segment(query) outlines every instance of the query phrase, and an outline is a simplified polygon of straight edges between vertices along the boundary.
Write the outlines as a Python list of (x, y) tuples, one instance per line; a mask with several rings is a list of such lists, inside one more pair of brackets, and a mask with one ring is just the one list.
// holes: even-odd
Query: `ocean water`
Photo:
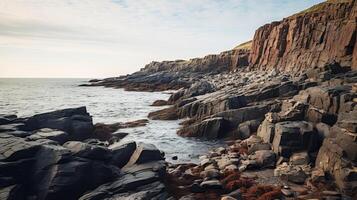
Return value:
[[(77, 85), (88, 82), (88, 79), (0, 79), (0, 114), (15, 114), (21, 117), (27, 117), (35, 114), (73, 107), (86, 106), (88, 111), (93, 117), (94, 124), (100, 122), (105, 123), (126, 122), (147, 118), (148, 113), (163, 108), (161, 107), (153, 107), (149, 105), (156, 100), (163, 99), (168, 99), (170, 95), (168, 92), (129, 92), (122, 89), (116, 89), (100, 87), (80, 87)], [(198, 156), (204, 154), (211, 149), (223, 144), (223, 141), (210, 141), (188, 138), (184, 138), (177, 135), (176, 132), (179, 127), (179, 120), (172, 121), (150, 120), (147, 126), (118, 130), (121, 132), (126, 132), (130, 134), (119, 143), (121, 143), (131, 140), (142, 142), (151, 143), (157, 146), (161, 150), (165, 152), (167, 161), (178, 163), (185, 162), (198, 162)], [(178, 160), (174, 162), (171, 158), (178, 155)]]

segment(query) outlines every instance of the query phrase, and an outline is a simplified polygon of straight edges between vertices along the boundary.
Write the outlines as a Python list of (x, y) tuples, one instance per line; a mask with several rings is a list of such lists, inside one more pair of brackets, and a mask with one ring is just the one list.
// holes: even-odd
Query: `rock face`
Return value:
[(38, 129), (45, 128), (57, 129), (65, 132), (69, 134), (69, 138), (73, 140), (83, 140), (91, 137), (92, 133), (94, 129), (91, 116), (87, 112), (85, 107), (78, 108), (72, 109), (67, 109), (36, 115), (27, 119), (25, 123), (25, 129), (29, 131)]
[(330, 62), (335, 61), (341, 64), (341, 66), (350, 66), (354, 69), (357, 69), (356, 34), (356, 28), (357, 6), (354, 0), (345, 1), (333, 0), (322, 3), (302, 12), (277, 22), (265, 25), (259, 28), (255, 33), (249, 60), (252, 69), (259, 69), (266, 70), (275, 68), (281, 71), (292, 71), (296, 72), (313, 67), (322, 67)]
[[(160, 199), (170, 198), (162, 181), (165, 174), (164, 154), (153, 145), (132, 142), (108, 148), (98, 142), (86, 141), (79, 141), (85, 134), (91, 135), (87, 128), (93, 126), (91, 119), (85, 108), (68, 109), (36, 115), (27, 119), (12, 119), (1, 126), (0, 139), (0, 199), (28, 199), (51, 200), (64, 199), (73, 200), (78, 199), (119, 198), (150, 199), (156, 197)], [(30, 132), (22, 131), (27, 134), (18, 134), (21, 130), (31, 130)], [(69, 141), (73, 137), (76, 141)], [(134, 125), (133, 124), (124, 124), (127, 126)], [(61, 130), (49, 129), (56, 128)], [(77, 120), (82, 118), (86, 120)], [(17, 137), (20, 135), (25, 137)]]

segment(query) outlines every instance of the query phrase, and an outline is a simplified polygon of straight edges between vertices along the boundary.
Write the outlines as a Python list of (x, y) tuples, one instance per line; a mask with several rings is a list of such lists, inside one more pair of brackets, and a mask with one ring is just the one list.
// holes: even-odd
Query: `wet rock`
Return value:
[(127, 168), (135, 164), (140, 164), (148, 162), (153, 161), (163, 160), (164, 158), (161, 152), (157, 149), (155, 145), (143, 143), (138, 143), (136, 148), (127, 164), (123, 167)]
[(0, 125), (3, 125), (12, 123), (17, 117), (16, 115), (1, 115), (0, 113)]
[(112, 164), (120, 168), (121, 168), (126, 165), (129, 161), (131, 157), (135, 151), (137, 147), (137, 144), (134, 142), (127, 142), (127, 143), (119, 145), (120, 146), (111, 146), (110, 148), (112, 152), (112, 158), (110, 162)]
[(0, 160), (5, 161), (16, 161), (21, 159), (30, 158), (34, 156), (37, 152), (39, 148), (39, 143), (35, 142), (28, 142), (21, 138), (16, 137), (8, 135), (0, 135)]
[(153, 102), (151, 106), (162, 106), (169, 105), (169, 102), (165, 100), (157, 100)]
[(24, 123), (12, 123), (10, 124), (0, 125), (0, 133), (7, 132), (12, 132), (21, 130), (22, 131), (24, 129), (25, 125)]
[(34, 132), (31, 136), (27, 137), (28, 140), (35, 141), (41, 139), (47, 139), (55, 141), (60, 144), (64, 144), (69, 139), (69, 135), (63, 131), (51, 129), (49, 128), (44, 128)]
[(168, 107), (170, 108), (161, 109), (163, 110), (156, 111), (149, 113), (148, 118), (154, 120), (176, 120), (180, 117), (177, 114), (177, 109), (174, 107)]
[(12, 135), (12, 136), (24, 138), (29, 136), (32, 135), (32, 132), (17, 130), (16, 131), (4, 132), (0, 134), (5, 134)]
[(67, 142), (62, 146), (68, 149), (72, 152), (74, 156), (96, 160), (108, 161), (111, 157), (111, 152), (107, 148), (95, 145), (84, 143), (77, 141), (71, 141)]
[(63, 147), (57, 146), (41, 146), (41, 148), (36, 155), (36, 162), (34, 165), (31, 179), (33, 190), (37, 195), (39, 199), (76, 199), (84, 193), (84, 192), (108, 181), (115, 177), (112, 167), (107, 166), (100, 162), (94, 162), (86, 159), (75, 157), (71, 157), (71, 152)]
[(77, 108), (73, 108), (67, 109), (46, 113), (35, 115), (27, 119), (26, 124), (26, 130), (35, 130), (45, 128), (57, 129), (68, 133), (71, 140), (83, 140), (91, 137), (92, 133), (94, 129), (91, 116), (87, 112), (85, 107), (81, 107)]
[(81, 200), (108, 199), (112, 196), (117, 195), (119, 196), (126, 195), (129, 193), (133, 194), (137, 193), (135, 190), (146, 185), (149, 187), (149, 184), (152, 184), (160, 180), (160, 178), (158, 174), (152, 171), (142, 170), (135, 173), (128, 173), (124, 174), (114, 181), (100, 186), (94, 190), (86, 194), (79, 198)]

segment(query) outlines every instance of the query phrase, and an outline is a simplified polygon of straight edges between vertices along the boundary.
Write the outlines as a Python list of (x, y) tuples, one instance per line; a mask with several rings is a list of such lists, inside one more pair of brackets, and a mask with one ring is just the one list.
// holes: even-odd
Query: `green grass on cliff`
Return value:
[(235, 50), (240, 49), (244, 49), (248, 50), (251, 49), (252, 44), (252, 40), (245, 42), (240, 44), (234, 48)]
[(316, 12), (322, 9), (325, 4), (332, 4), (347, 3), (353, 1), (351, 0), (327, 0), (327, 1), (317, 4), (309, 8), (298, 13), (292, 16), (298, 16), (303, 15), (309, 13)]

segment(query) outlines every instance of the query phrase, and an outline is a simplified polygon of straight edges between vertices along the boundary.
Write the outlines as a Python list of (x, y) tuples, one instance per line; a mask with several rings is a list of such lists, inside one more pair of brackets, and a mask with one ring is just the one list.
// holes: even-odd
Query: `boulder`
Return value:
[(104, 147), (96, 145), (93, 145), (77, 141), (68, 141), (62, 146), (70, 150), (73, 155), (78, 157), (87, 158), (93, 160), (97, 160), (108, 161), (111, 157), (111, 151), (108, 149)]
[(130, 160), (128, 162), (124, 167), (124, 168), (128, 168), (135, 164), (141, 164), (153, 161), (157, 161), (165, 159), (164, 158), (161, 151), (157, 149), (155, 145), (151, 144), (142, 143), (138, 143), (136, 148), (134, 152), (131, 156)]
[(274, 167), (276, 162), (276, 156), (274, 152), (270, 150), (258, 150), (260, 151), (256, 151), (254, 154), (255, 159), (260, 167)]
[(66, 142), (68, 140), (69, 136), (68, 134), (62, 131), (48, 128), (41, 128), (43, 129), (37, 130), (30, 136), (26, 138), (31, 141), (35, 141), (41, 139), (47, 139), (55, 141), (60, 144), (62, 144)]
[(244, 122), (239, 124), (237, 130), (238, 138), (241, 139), (245, 139), (249, 138), (252, 134), (256, 133), (260, 124), (262, 120), (258, 119), (254, 119), (256, 120), (252, 120), (246, 121)]
[(339, 113), (338, 118), (337, 125), (342, 128), (346, 129), (350, 132), (355, 133), (357, 133), (357, 110), (356, 110), (349, 112), (345, 112)]
[(350, 160), (346, 158), (346, 154), (344, 150), (336, 143), (336, 139), (332, 138), (326, 138), (323, 143), (321, 147), (317, 156), (315, 165), (317, 169), (321, 169), (324, 172), (330, 175), (334, 178), (337, 185), (340, 190), (345, 193), (351, 195), (356, 191), (357, 187), (356, 183), (357, 179), (357, 169)]
[(52, 112), (35, 115), (27, 119), (25, 126), (25, 130), (35, 130), (43, 128), (47, 128), (56, 129), (63, 131), (69, 134), (69, 140), (83, 140), (88, 138), (92, 135), (94, 128), (91, 116), (87, 112), (85, 107), (80, 107), (78, 108), (73, 108), (55, 111)]
[(280, 165), (277, 166), (274, 171), (274, 176), (277, 176), (294, 183), (299, 184), (303, 184), (308, 177), (311, 172), (311, 169), (309, 165), (290, 165), (284, 162)]
[(300, 152), (296, 153), (293, 153), (291, 157), (290, 158), (290, 164), (295, 165), (308, 165), (310, 161), (309, 156), (307, 152)]
[(315, 132), (312, 124), (308, 122), (302, 121), (287, 121), (285, 122), (280, 122), (275, 125), (275, 134), (274, 139), (272, 145), (274, 152), (284, 157), (290, 157), (291, 153), (295, 151), (302, 150), (304, 149), (310, 151), (310, 152), (315, 151), (320, 147), (315, 144), (318, 139), (316, 132)]
[(261, 124), (258, 129), (257, 134), (258, 136), (262, 138), (262, 140), (266, 143), (272, 143), (274, 138), (275, 130), (275, 124), (270, 122), (269, 121), (265, 119)]
[(128, 142), (123, 144), (117, 145), (113, 145), (109, 147), (111, 149), (112, 153), (112, 157), (110, 163), (120, 168), (121, 168), (126, 165), (135, 151), (137, 147), (136, 143), (134, 142)]

